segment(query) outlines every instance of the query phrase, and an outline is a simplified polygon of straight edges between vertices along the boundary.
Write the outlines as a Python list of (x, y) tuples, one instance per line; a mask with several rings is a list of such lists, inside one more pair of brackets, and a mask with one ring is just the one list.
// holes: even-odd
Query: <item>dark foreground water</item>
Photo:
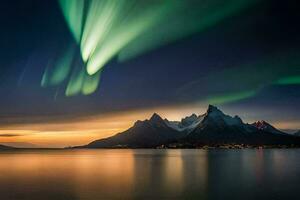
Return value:
[(0, 200), (26, 199), (31, 200), (53, 200), (60, 199), (64, 200), (119, 199), (251, 199), (300, 199), (300, 149), (279, 149), (259, 150), (249, 149), (247, 150), (123, 150), (81, 150), (43, 151), (39, 150), (33, 151), (22, 151), (0, 152)]

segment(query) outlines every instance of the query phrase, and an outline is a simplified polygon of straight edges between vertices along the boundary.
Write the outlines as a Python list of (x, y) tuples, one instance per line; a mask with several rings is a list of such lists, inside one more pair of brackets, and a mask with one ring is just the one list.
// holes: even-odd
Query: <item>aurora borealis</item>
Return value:
[(63, 0), (59, 0), (59, 4), (68, 26), (79, 49), (83, 63), (81, 67), (71, 62), (73, 54), (67, 53), (55, 64), (49, 68), (55, 68), (53, 74), (49, 73), (47, 68), (42, 81), (42, 86), (46, 85), (44, 80), (61, 80), (54, 83), (57, 85), (64, 80), (68, 78), (68, 71), (72, 74), (65, 92), (66, 97), (80, 94), (87, 95), (94, 93), (97, 90), (102, 69), (110, 60), (116, 57), (121, 62), (131, 59), (148, 51), (201, 31), (216, 24), (221, 21), (240, 12), (257, 2), (248, 0), (238, 1), (234, 0), (228, 1), (184, 1), (162, 0), (152, 1), (122, 0), (79, 0), (75, 1)]
[[(113, 129), (119, 130), (130, 125), (136, 117), (145, 118), (153, 112), (160, 112), (163, 116), (175, 119), (182, 114), (201, 113), (208, 104), (216, 104), (229, 113), (234, 113), (249, 121), (264, 119), (278, 125), (278, 128), (295, 130), (300, 129), (300, 70), (299, 9), (299, 3), (289, 0), (284, 2), (277, 0), (189, 0), (185, 1), (169, 0), (140, 1), (136, 0), (49, 0), (44, 1), (32, 0), (24, 1), (4, 1), (1, 10), (1, 21), (4, 27), (0, 34), (1, 51), (0, 66), (0, 136), (0, 140), (30, 142), (29, 138), (37, 137), (39, 142), (43, 140), (43, 133), (49, 138), (59, 137), (71, 138), (73, 133), (80, 139), (80, 134), (72, 128), (65, 128), (61, 131), (47, 127), (47, 118), (66, 127), (79, 127), (94, 139), (106, 131), (93, 125), (89, 128), (89, 116), (101, 124), (105, 116), (116, 121), (119, 112), (126, 113), (132, 117), (123, 117), (119, 125), (112, 125)], [(115, 132), (107, 125), (103, 125), (110, 134)], [(77, 126), (81, 119), (85, 122), (86, 126)], [(30, 137), (23, 140), (24, 134)], [(12, 137), (4, 137), (11, 133)]]

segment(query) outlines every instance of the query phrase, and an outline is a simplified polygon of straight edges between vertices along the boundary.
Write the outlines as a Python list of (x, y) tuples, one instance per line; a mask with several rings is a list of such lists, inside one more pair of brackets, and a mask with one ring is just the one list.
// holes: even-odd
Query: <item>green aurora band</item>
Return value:
[(257, 91), (255, 90), (248, 90), (250, 91), (239, 92), (226, 94), (213, 96), (206, 99), (207, 103), (215, 105), (219, 105), (229, 103), (234, 102), (248, 98), (253, 96), (256, 95)]
[(190, 0), (183, 1), (179, 0), (155, 0), (151, 1), (129, 0), (58, 0), (65, 20), (80, 50), (81, 58), (85, 66), (74, 66), (74, 53), (68, 52), (51, 66), (49, 65), (46, 70), (41, 83), (43, 87), (48, 86), (55, 86), (62, 83), (63, 81), (68, 80), (67, 88), (65, 92), (66, 96), (72, 96), (80, 94), (87, 95), (94, 93), (97, 89), (100, 81), (100, 77), (102, 69), (112, 59), (117, 58), (120, 63), (140, 55), (146, 52), (191, 35), (203, 31), (208, 28), (215, 25), (225, 19), (239, 13), (258, 1), (256, 0), (212, 0), (208, 1)]
[(61, 7), (68, 25), (75, 39), (80, 46), (82, 58), (86, 64), (88, 74), (93, 75), (108, 63), (113, 57), (118, 56), (120, 61), (127, 60), (154, 48), (176, 40), (202, 30), (217, 23), (225, 18), (230, 16), (253, 4), (253, 0), (226, 0), (197, 1), (191, 0), (187, 1), (171, 0), (158, 0), (150, 1), (128, 0), (81, 0), (77, 1), (63, 0), (59, 0)]
[[(178, 95), (182, 94), (199, 98), (200, 99), (204, 99), (211, 104), (220, 105), (234, 102), (253, 97), (263, 90), (262, 89), (272, 86), (296, 85), (300, 84), (300, 71), (299, 64), (300, 66), (299, 52), (290, 52), (283, 56), (282, 53), (271, 56), (262, 61), (254, 62), (239, 66), (231, 67), (215, 72), (208, 73), (203, 77), (201, 79), (195, 80), (178, 89)], [(205, 86), (207, 90), (207, 97), (202, 97), (204, 96), (197, 91), (201, 91), (203, 86)]]
[(72, 62), (74, 57), (75, 49), (71, 47), (69, 47), (65, 53), (61, 56), (53, 63), (54, 62), (49, 62), (47, 68), (46, 66), (45, 72), (42, 78), (41, 85), (43, 87), (51, 86), (55, 86), (61, 84), (68, 76), (71, 70), (71, 68)]
[(276, 80), (276, 84), (281, 85), (293, 85), (300, 84), (300, 75), (296, 75), (298, 76), (294, 76), (284, 77), (282, 78), (277, 81)]
[[(186, 1), (172, 0), (156, 0), (150, 1), (122, 0), (59, 0), (60, 7), (77, 47), (71, 46), (56, 60), (49, 62), (42, 79), (42, 87), (57, 86), (67, 81), (65, 96), (84, 95), (89, 95), (95, 92), (99, 86), (101, 73), (109, 61), (115, 58), (120, 62), (129, 60), (154, 49), (207, 29), (217, 24), (223, 20), (240, 12), (258, 1), (248, 0), (214, 0), (208, 1), (190, 0)], [(272, 85), (283, 85), (300, 84), (299, 60), (297, 56), (292, 54), (285, 56), (274, 56), (261, 62), (249, 63), (243, 66), (230, 67), (216, 73), (209, 74), (190, 85), (194, 92), (198, 85), (206, 85), (210, 92), (204, 97), (198, 97), (212, 104), (224, 104), (238, 101), (255, 96), (262, 88)], [(77, 63), (76, 48), (80, 50), (81, 64)]]

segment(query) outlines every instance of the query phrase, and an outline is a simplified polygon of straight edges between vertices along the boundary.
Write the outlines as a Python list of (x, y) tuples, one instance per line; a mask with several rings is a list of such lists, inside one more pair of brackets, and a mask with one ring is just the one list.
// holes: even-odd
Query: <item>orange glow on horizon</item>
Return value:
[[(22, 143), (24, 142), (33, 144), (39, 147), (61, 147), (85, 145), (91, 142), (91, 141), (112, 136), (129, 128), (133, 125), (135, 121), (140, 120), (149, 119), (154, 112), (156, 112), (164, 118), (168, 118), (170, 120), (180, 120), (182, 116), (186, 116), (196, 112), (198, 114), (204, 113), (206, 108), (201, 109), (199, 106), (176, 106), (176, 110), (174, 107), (162, 107), (149, 109), (128, 111), (106, 114), (90, 116), (86, 116), (72, 119), (48, 121), (44, 120), (38, 120), (47, 122), (39, 122), (17, 123), (10, 122), (8, 125), (0, 125), (0, 143), (13, 143), (18, 142)], [(1, 137), (1, 135), (5, 135), (5, 137)], [(10, 137), (6, 135), (12, 135)]]
[[(193, 113), (197, 114), (201, 114), (205, 113), (207, 106), (197, 104), (191, 105), (160, 107), (141, 110), (135, 110), (103, 114), (70, 118), (61, 118), (64, 116), (60, 116), (55, 120), (48, 118), (42, 117), (35, 119), (25, 119), (19, 120), (9, 119), (9, 123), (0, 125), (0, 143), (25, 143), (32, 144), (36, 147), (57, 147), (78, 146), (87, 144), (95, 140), (112, 136), (129, 128), (133, 125), (135, 121), (140, 120), (149, 119), (154, 112), (157, 112), (160, 116), (169, 120), (180, 120), (182, 117), (190, 115)], [(284, 129), (293, 128), (297, 129), (299, 125), (299, 122), (277, 122), (271, 123), (277, 128)], [(24, 120), (28, 120), (25, 123)]]

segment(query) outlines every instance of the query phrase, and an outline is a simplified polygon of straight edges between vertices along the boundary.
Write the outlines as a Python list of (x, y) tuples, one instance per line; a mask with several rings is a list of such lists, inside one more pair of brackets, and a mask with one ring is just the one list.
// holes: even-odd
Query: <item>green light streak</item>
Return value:
[(60, 4), (66, 20), (76, 40), (80, 45), (82, 59), (86, 64), (86, 69), (88, 74), (93, 75), (103, 68), (113, 57), (118, 57), (120, 62), (137, 56), (145, 52), (194, 33), (202, 31), (224, 19), (237, 13), (253, 4), (256, 0), (233, 0), (189, 1), (160, 0), (150, 1), (126, 0), (97, 0), (81, 1), (60, 0)]
[[(254, 96), (261, 91), (273, 85), (283, 85), (300, 84), (300, 68), (298, 67), (300, 63), (299, 52), (286, 52), (284, 55), (281, 51), (279, 54), (275, 54), (261, 61), (257, 61), (250, 63), (234, 67), (230, 66), (221, 70), (209, 72), (204, 76), (198, 79), (194, 80), (178, 89), (177, 93), (182, 96), (187, 95), (199, 99), (199, 101), (206, 100), (212, 104), (221, 104), (234, 102)], [(204, 95), (198, 92), (203, 90), (207, 91)]]
[(227, 94), (223, 95), (219, 95), (207, 98), (207, 102), (211, 104), (220, 105), (228, 103), (234, 102), (245, 99), (252, 97), (256, 95), (257, 91), (253, 90), (254, 91), (246, 91), (234, 93)]
[(75, 70), (72, 73), (65, 92), (65, 95), (69, 97), (81, 94), (84, 95), (89, 95), (95, 92), (99, 86), (101, 71), (96, 74), (91, 76), (87, 74), (84, 68), (80, 66), (77, 66)]
[(118, 60), (121, 62), (128, 60), (151, 50), (162, 46), (188, 36), (195, 33), (203, 31), (212, 26), (235, 14), (257, 2), (256, 0), (250, 1), (245, 0), (237, 1), (232, 1), (221, 1), (217, 2), (213, 1), (205, 1), (201, 2), (201, 6), (197, 5), (192, 8), (188, 1), (183, 1), (176, 7), (172, 10), (171, 14), (167, 15), (163, 18), (160, 19), (159, 23), (157, 23), (155, 27), (145, 34), (142, 34), (137, 38), (125, 47), (118, 55)]
[(85, 72), (84, 68), (80, 68), (82, 69), (76, 69), (73, 71), (67, 86), (65, 93), (66, 96), (74, 96), (80, 94), (82, 89), (82, 85), (84, 84), (85, 76)]
[(80, 42), (82, 26), (83, 21), (84, 7), (85, 0), (59, 0), (60, 6), (62, 10), (63, 14), (70, 29), (74, 37), (78, 44)]
[(300, 76), (289, 76), (291, 77), (286, 77), (282, 78), (275, 82), (276, 84), (281, 85), (289, 85), (296, 84), (300, 84)]
[[(169, 7), (165, 6), (161, 6), (155, 9), (143, 12), (143, 15), (134, 17), (134, 19), (130, 17), (126, 20), (124, 20), (123, 25), (118, 28), (108, 37), (106, 39), (100, 47), (96, 49), (93, 55), (90, 59), (87, 64), (87, 70), (88, 74), (93, 75), (99, 70), (123, 48), (132, 41), (139, 35), (145, 32), (150, 29), (153, 25), (155, 25), (166, 12)], [(125, 31), (129, 29), (131, 31)]]
[(121, 1), (92, 1), (90, 5), (86, 20), (85, 27), (83, 31), (83, 35), (81, 43), (81, 47), (82, 57), (86, 63), (88, 59), (94, 51), (96, 49), (97, 45), (102, 43), (105, 38), (112, 28), (113, 24), (119, 19), (119, 14), (123, 5), (124, 1), (120, 0)]
[(51, 63), (49, 63), (43, 76), (41, 84), (42, 87), (51, 86), (55, 86), (61, 84), (68, 76), (71, 69), (71, 65), (73, 60), (75, 51), (72, 47), (68, 49), (63, 56), (60, 56), (60, 57), (52, 66)]
[(92, 76), (88, 75), (85, 76), (85, 79), (83, 83), (81, 91), (83, 95), (89, 95), (93, 93), (97, 90), (99, 83), (101, 74), (100, 76), (100, 73), (102, 72), (97, 72), (99, 73)]

